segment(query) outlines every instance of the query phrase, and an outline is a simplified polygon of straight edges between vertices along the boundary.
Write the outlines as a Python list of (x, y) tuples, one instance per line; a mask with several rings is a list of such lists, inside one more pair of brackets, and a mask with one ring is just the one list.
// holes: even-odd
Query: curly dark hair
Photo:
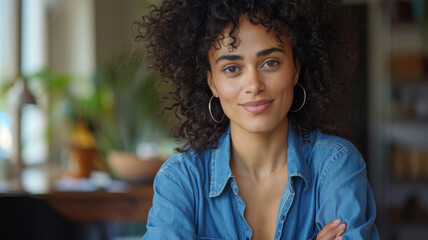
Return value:
[[(219, 138), (230, 125), (227, 117), (219, 124), (212, 120), (207, 107), (212, 94), (207, 83), (206, 74), (210, 69), (207, 52), (219, 38), (226, 25), (232, 24), (232, 28), (228, 35), (234, 38), (239, 25), (239, 17), (245, 15), (252, 24), (260, 24), (276, 33), (279, 42), (284, 35), (290, 39), (294, 56), (298, 61), (301, 69), (298, 82), (306, 88), (307, 96), (306, 104), (299, 112), (288, 112), (289, 119), (300, 134), (306, 137), (312, 130), (319, 129), (326, 134), (344, 135), (344, 129), (338, 123), (336, 115), (345, 109), (344, 101), (347, 88), (345, 83), (349, 73), (346, 62), (349, 58), (350, 50), (344, 48), (344, 40), (340, 38), (334, 24), (332, 13), (337, 12), (338, 5), (334, 1), (312, 0), (212, 0), (208, 1), (194, 0), (164, 0), (160, 6), (151, 6), (149, 14), (136, 23), (136, 41), (142, 43), (147, 50), (147, 56), (152, 68), (158, 71), (162, 80), (173, 87), (168, 96), (174, 100), (173, 106), (165, 108), (173, 111), (180, 121), (172, 130), (176, 137), (184, 139), (184, 145), (177, 150), (185, 151), (189, 146), (197, 152), (216, 146)], [(292, 109), (298, 108), (302, 102), (302, 91), (296, 87)], [(217, 100), (213, 105), (213, 113), (218, 120), (224, 115)], [(237, 42), (231, 43), (231, 47), (236, 48)]]

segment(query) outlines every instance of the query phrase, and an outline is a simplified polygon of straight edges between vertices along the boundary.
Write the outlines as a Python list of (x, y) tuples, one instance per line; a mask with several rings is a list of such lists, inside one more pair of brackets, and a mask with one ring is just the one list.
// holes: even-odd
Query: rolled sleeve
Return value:
[(372, 191), (368, 182), (365, 163), (361, 156), (358, 152), (350, 152), (352, 153), (339, 154), (334, 157), (324, 169), (323, 176), (323, 180), (319, 192), (319, 206), (316, 219), (317, 227), (320, 229), (332, 220), (339, 218), (348, 225), (346, 231), (342, 236), (346, 239), (380, 239), (374, 222), (376, 214), (376, 207)]

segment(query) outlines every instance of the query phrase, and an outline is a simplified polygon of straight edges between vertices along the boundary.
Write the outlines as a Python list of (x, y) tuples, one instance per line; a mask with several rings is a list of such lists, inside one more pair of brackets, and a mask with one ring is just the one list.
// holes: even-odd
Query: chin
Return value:
[(260, 116), (254, 117), (256, 116), (247, 117), (249, 116), (239, 118), (234, 121), (233, 118), (229, 118), (231, 121), (231, 127), (235, 127), (249, 133), (256, 134), (265, 134), (270, 133), (281, 127), (281, 126), (288, 125), (288, 119), (286, 114), (283, 118), (281, 113), (275, 116), (270, 115), (264, 116)]
[(277, 128), (279, 124), (278, 123), (274, 124), (275, 123), (271, 123), (261, 122), (263, 123), (258, 122), (254, 122), (250, 124), (247, 124), (244, 126), (241, 127), (248, 132), (255, 134), (264, 134), (269, 133), (273, 131)]

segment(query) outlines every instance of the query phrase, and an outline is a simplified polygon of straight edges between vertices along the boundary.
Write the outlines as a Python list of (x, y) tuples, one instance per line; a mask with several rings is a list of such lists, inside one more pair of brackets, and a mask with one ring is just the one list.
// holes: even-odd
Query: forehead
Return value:
[(223, 54), (226, 52), (235, 52), (247, 51), (253, 49), (257, 47), (272, 47), (283, 48), (289, 44), (288, 38), (285, 36), (277, 36), (276, 32), (272, 29), (268, 30), (269, 29), (260, 24), (254, 24), (248, 21), (246, 17), (241, 17), (238, 25), (234, 29), (232, 24), (227, 25), (217, 39), (212, 45), (208, 53), (211, 56), (219, 54)]

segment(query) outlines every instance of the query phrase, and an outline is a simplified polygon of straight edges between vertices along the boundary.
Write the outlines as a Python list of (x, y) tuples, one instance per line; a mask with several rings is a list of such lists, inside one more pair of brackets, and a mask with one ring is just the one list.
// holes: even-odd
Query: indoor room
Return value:
[[(148, 20), (142, 17), (163, 15), (152, 6), (160, 4), (163, 0), (0, 0), (0, 230), (0, 239), (141, 240), (147, 229), (148, 214), (154, 202), (154, 179), (163, 163), (184, 149), (185, 141), (173, 133), (190, 133), (191, 121), (181, 111), (168, 110), (178, 98), (181, 90), (173, 89), (154, 68), (168, 69), (168, 64), (158, 68), (159, 62), (146, 57), (166, 52), (154, 52), (140, 41), (151, 34), (142, 29)], [(359, 152), (366, 166), (366, 174), (375, 202), (376, 216), (375, 225), (381, 239), (392, 240), (423, 239), (428, 233), (428, 0), (325, 0), (326, 4), (341, 8), (339, 14), (349, 15), (349, 22), (337, 18), (335, 23), (346, 35), (343, 39), (353, 43), (352, 48), (341, 48), (349, 57), (351, 64), (335, 62), (338, 67), (351, 70), (347, 82), (350, 94), (346, 96), (349, 115), (330, 118), (343, 122), (344, 127), (349, 130), (349, 140)], [(224, 125), (223, 118), (210, 110), (214, 93), (206, 110), (209, 121)], [(172, 132), (171, 127), (178, 122), (187, 120), (187, 125)], [(200, 137), (207, 137), (192, 132), (190, 147)], [(248, 111), (263, 111), (250, 106)], [(213, 86), (208, 83), (205, 88), (208, 92)], [(302, 86), (304, 93), (303, 108), (307, 93)], [(181, 45), (171, 40), (171, 45)]]

